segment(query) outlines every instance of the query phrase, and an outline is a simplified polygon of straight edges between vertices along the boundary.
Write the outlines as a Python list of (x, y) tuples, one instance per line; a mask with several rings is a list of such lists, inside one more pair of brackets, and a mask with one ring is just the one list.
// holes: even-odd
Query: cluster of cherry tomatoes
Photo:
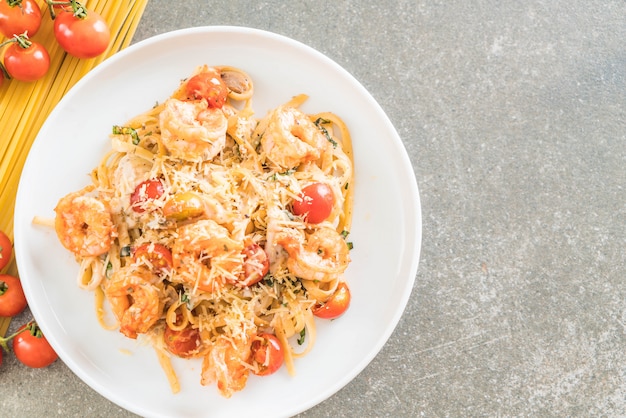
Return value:
[[(46, 367), (55, 361), (58, 357), (35, 322), (31, 321), (21, 326), (14, 334), (7, 337), (0, 336), (0, 365), (2, 361), (3, 350), (10, 352), (9, 344), (12, 344), (13, 353), (20, 362), (29, 367), (36, 368)], [(27, 301), (19, 278), (8, 274), (0, 274), (0, 317), (13, 317), (21, 313), (27, 307)], [(4, 270), (11, 260), (12, 252), (12, 243), (6, 234), (0, 230), (0, 271)]]
[[(0, 65), (0, 84), (4, 78), (13, 78), (17, 80), (28, 82), (35, 81), (43, 77), (47, 72), (50, 66), (50, 57), (45, 47), (40, 43), (32, 39), (40, 29), (43, 13), (36, 0), (0, 0), (0, 32), (9, 39), (2, 43), (0, 47), (6, 47), (4, 54), (4, 63)], [(69, 54), (78, 58), (92, 58), (101, 54), (108, 48), (110, 41), (110, 29), (104, 18), (94, 11), (89, 10), (76, 0), (63, 1), (45, 0), (50, 16), (54, 22), (54, 36), (61, 47)]]

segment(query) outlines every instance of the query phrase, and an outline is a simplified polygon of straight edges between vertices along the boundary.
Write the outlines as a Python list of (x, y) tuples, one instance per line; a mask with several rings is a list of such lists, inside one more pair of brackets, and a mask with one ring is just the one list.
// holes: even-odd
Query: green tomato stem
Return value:
[(15, 35), (11, 38), (1, 43), (0, 44), (0, 48), (12, 43), (17, 43), (21, 48), (25, 49), (29, 48), (32, 44), (32, 40), (31, 42), (28, 37), (27, 32), (23, 32), (25, 33), (19, 35)]
[[(8, 342), (15, 338), (19, 334), (27, 330), (34, 336), (40, 337), (41, 333), (37, 325), (33, 319), (32, 321), (28, 322), (24, 328), (21, 328), (13, 334), (6, 337), (0, 337), (0, 345), (6, 352), (10, 352), (10, 349), (8, 345)], [(36, 335), (33, 330), (34, 328), (38, 331), (40, 335)]]
[(32, 44), (32, 40), (31, 42), (28, 37), (27, 32), (22, 33), (24, 34), (18, 35), (14, 35), (15, 42), (22, 48), (25, 49), (29, 48)]
[(77, 18), (82, 19), (87, 18), (87, 9), (83, 5), (83, 4), (76, 0), (64, 1), (46, 0), (46, 3), (48, 6), (52, 20), (56, 19), (56, 14), (54, 10), (54, 6), (71, 6), (73, 15)]

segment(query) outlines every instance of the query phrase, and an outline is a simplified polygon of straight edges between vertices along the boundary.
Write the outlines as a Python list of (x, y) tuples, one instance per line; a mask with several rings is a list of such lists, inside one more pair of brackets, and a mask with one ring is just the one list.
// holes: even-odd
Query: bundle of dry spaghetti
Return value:
[[(46, 1), (40, 0), (43, 16), (41, 26), (38, 32), (32, 39), (40, 43), (48, 50), (50, 57), (50, 69), (42, 79), (30, 83), (13, 80), (5, 80), (0, 89), (0, 229), (4, 231), (13, 239), (13, 216), (17, 189), (22, 169), (31, 146), (45, 120), (55, 106), (69, 89), (88, 72), (105, 59), (129, 45), (131, 41), (148, 0), (85, 0), (81, 2), (85, 7), (98, 13), (108, 22), (111, 32), (111, 41), (108, 49), (100, 56), (90, 59), (79, 59), (66, 54), (56, 41), (53, 30), (53, 22), (47, 10)], [(6, 271), (11, 274), (17, 274), (14, 260)]]

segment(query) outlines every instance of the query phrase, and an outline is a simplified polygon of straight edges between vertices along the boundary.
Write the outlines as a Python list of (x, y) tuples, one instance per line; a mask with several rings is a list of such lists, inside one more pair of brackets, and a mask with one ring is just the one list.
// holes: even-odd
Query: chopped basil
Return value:
[(116, 125), (114, 125), (112, 131), (113, 135), (130, 135), (132, 139), (132, 143), (135, 145), (138, 145), (140, 141), (139, 137), (136, 130), (132, 128), (128, 127), (124, 127)]
[(297, 342), (300, 346), (301, 345), (303, 344), (305, 340), (306, 328), (303, 328), (299, 335), (299, 339), (298, 337)]
[(273, 286), (274, 283), (273, 278), (270, 273), (268, 273), (263, 277), (262, 281), (268, 286)]
[(289, 169), (285, 171), (280, 173), (275, 173), (270, 176), (268, 180), (275, 181), (276, 181), (280, 178), (277, 176), (288, 176), (292, 175), (297, 171), (294, 169)]
[[(342, 236), (344, 240), (348, 237), (350, 231), (344, 230), (339, 234)], [(346, 244), (349, 250), (352, 250), (354, 246), (353, 243), (353, 242), (346, 241)]]
[(131, 255), (131, 251), (130, 246), (125, 246), (120, 249), (120, 257), (127, 257)]
[(338, 144), (337, 143), (331, 136), (328, 131), (323, 125), (324, 124), (330, 123), (330, 121), (326, 119), (320, 117), (314, 122), (316, 126), (324, 135), (328, 141), (332, 144), (334, 148), (336, 148)]

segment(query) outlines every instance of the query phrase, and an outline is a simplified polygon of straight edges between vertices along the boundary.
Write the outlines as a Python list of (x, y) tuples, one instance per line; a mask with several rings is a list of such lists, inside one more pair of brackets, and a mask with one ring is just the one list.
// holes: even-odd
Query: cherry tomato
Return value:
[(228, 93), (228, 88), (217, 71), (207, 71), (196, 74), (189, 79), (186, 86), (187, 96), (191, 99), (206, 99), (209, 108), (221, 108), (225, 103)]
[(79, 11), (75, 12), (68, 8), (63, 10), (57, 14), (54, 20), (54, 33), (58, 42), (67, 53), (78, 58), (92, 58), (101, 54), (108, 48), (110, 41), (110, 30), (108, 24), (101, 15), (94, 11), (79, 7)]
[(164, 245), (157, 243), (145, 243), (134, 249), (133, 254), (135, 261), (143, 259), (157, 270), (170, 270), (173, 264), (172, 255), (170, 250)]
[(261, 246), (255, 243), (252, 243), (243, 249), (244, 261), (243, 267), (244, 271), (243, 278), (238, 283), (245, 286), (251, 286), (259, 282), (269, 271), (269, 259), (267, 254)]
[(150, 179), (140, 183), (135, 189), (133, 193), (131, 194), (130, 199), (131, 206), (135, 212), (140, 213), (145, 212), (145, 203), (149, 201), (158, 199), (164, 194), (164, 188), (162, 182), (158, 179)]
[(35, 81), (43, 77), (49, 69), (50, 63), (50, 58), (46, 49), (40, 44), (36, 42), (28, 40), (28, 46), (24, 47), (20, 42), (11, 43), (7, 48), (4, 57), (4, 64), (6, 69), (10, 76), (18, 80), (28, 82)]
[(3, 274), (0, 277), (0, 317), (12, 317), (23, 311), (27, 305), (27, 301), (19, 278), (11, 275)]
[(199, 194), (189, 191), (186, 192), (178, 193), (170, 197), (163, 207), (163, 215), (168, 218), (176, 220), (183, 220), (196, 217), (204, 214), (206, 209), (205, 202)]
[(177, 356), (184, 358), (188, 358), (193, 356), (198, 353), (201, 346), (201, 337), (198, 329), (194, 328), (189, 325), (181, 330), (174, 330), (167, 326), (164, 332), (164, 341), (168, 351)]
[(0, 231), (0, 270), (4, 269), (9, 263), (11, 259), (12, 253), (12, 244), (9, 238), (4, 232)]
[(18, 360), (28, 367), (35, 368), (40, 368), (45, 367), (51, 364), (59, 357), (51, 346), (35, 322), (31, 322), (20, 327), (19, 332), (13, 339), (13, 350)]
[(313, 183), (303, 188), (300, 196), (300, 200), (294, 200), (292, 205), (294, 215), (303, 216), (307, 222), (316, 224), (326, 220), (332, 211), (334, 204), (334, 197), (331, 187), (324, 183)]
[(274, 334), (264, 333), (258, 335), (253, 341), (251, 345), (251, 363), (256, 364), (258, 368), (253, 369), (253, 373), (260, 376), (265, 376), (275, 373), (282, 365), (284, 361), (284, 351), (278, 339)]
[(335, 291), (327, 301), (322, 304), (315, 306), (312, 313), (319, 318), (328, 319), (333, 319), (342, 315), (349, 307), (351, 296), (348, 286), (345, 282), (341, 282)]
[(0, 32), (8, 38), (25, 33), (30, 37), (34, 36), (40, 28), (42, 17), (41, 9), (37, 2), (33, 0), (23, 0), (19, 1), (13, 0), (0, 0)]

